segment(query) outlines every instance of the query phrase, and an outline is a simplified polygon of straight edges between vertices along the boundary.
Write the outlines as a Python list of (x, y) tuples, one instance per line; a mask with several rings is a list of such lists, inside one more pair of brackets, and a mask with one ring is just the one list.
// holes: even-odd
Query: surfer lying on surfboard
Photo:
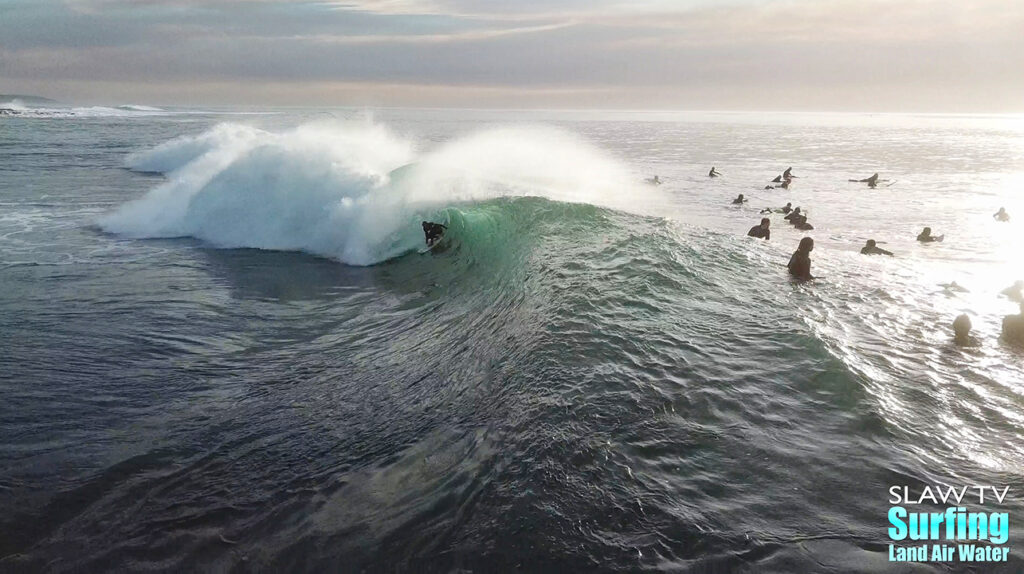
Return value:
[(443, 238), (444, 232), (447, 228), (445, 225), (426, 221), (422, 221), (422, 226), (425, 236), (425, 242), (428, 247), (432, 247), (438, 243)]
[(870, 188), (875, 188), (879, 182), (888, 182), (888, 179), (879, 179), (879, 175), (876, 171), (872, 176), (862, 179), (850, 179), (847, 181), (854, 182), (867, 183)]

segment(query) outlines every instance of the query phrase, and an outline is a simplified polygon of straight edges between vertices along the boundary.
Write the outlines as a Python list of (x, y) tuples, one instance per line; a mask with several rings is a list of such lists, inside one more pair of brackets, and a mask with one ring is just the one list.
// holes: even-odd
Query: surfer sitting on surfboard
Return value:
[(935, 236), (932, 235), (930, 227), (925, 227), (921, 233), (917, 236), (917, 241), (925, 243), (932, 242), (941, 242), (944, 237), (943, 235)]
[(432, 247), (438, 243), (442, 239), (444, 232), (447, 228), (445, 225), (426, 221), (422, 221), (422, 227), (425, 234), (425, 242), (428, 247)]

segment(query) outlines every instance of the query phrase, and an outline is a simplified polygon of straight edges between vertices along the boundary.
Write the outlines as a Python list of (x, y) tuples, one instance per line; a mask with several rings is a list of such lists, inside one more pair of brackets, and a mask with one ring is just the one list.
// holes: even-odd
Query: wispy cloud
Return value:
[[(470, 93), (490, 103), (512, 98), (616, 102), (641, 106), (678, 102), (678, 106), (736, 105), (774, 98), (789, 107), (835, 101), (835, 107), (864, 105), (927, 105), (939, 101), (1001, 109), (1011, 102), (1024, 107), (1024, 3), (990, 0), (567, 0), (317, 0), (293, 2), (282, 0), (0, 0), (0, 78), (12, 88), (39, 84), (85, 90), (84, 86), (162, 85), (166, 94), (183, 94), (200, 84), (219, 94), (237, 84), (239, 97), (277, 99), (292, 84), (296, 99), (361, 97), (378, 89), (381, 100), (415, 102), (427, 92), (412, 88), (399, 95), (399, 86), (430, 86), (435, 98), (444, 92), (461, 101)], [(779, 86), (787, 86), (785, 97), (772, 91)]]
[(443, 4), (434, 0), (341, 0), (332, 2), (323, 2), (323, 4), (338, 10), (356, 11), (387, 15), (412, 15), (445, 14), (451, 12), (445, 10)]
[(343, 45), (396, 44), (416, 44), (470, 42), (484, 41), (502, 37), (553, 31), (574, 25), (572, 21), (553, 24), (533, 26), (474, 30), (441, 34), (406, 34), (402, 35), (392, 34), (366, 35), (335, 35), (325, 34), (305, 36), (291, 36), (284, 39), (325, 44)]

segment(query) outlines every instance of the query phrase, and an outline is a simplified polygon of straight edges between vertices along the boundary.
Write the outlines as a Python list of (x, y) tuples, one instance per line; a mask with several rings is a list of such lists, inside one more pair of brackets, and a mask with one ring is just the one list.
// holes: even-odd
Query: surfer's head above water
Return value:
[(800, 215), (799, 217), (795, 218), (791, 221), (796, 228), (800, 230), (812, 230), (815, 228), (808, 221), (807, 215)]
[(762, 218), (759, 225), (752, 227), (748, 232), (748, 236), (757, 238), (770, 239), (770, 218)]
[(1019, 302), (1024, 302), (1024, 281), (1017, 280), (1010, 286), (1001, 291), (1001, 295), (1005, 296), (1012, 301)]
[(1012, 315), (1004, 317), (1002, 327), (1002, 337), (1009, 343), (1024, 348), (1024, 302), (1020, 302), (1020, 313), (1016, 315)]
[(943, 236), (933, 236), (932, 231), (930, 227), (924, 227), (921, 233), (917, 236), (917, 240), (921, 242), (933, 242), (942, 240)]
[(961, 314), (954, 319), (952, 326), (954, 333), (954, 342), (959, 345), (967, 345), (970, 341), (970, 332), (972, 328), (971, 320), (967, 314)]
[(813, 251), (814, 243), (812, 238), (808, 237), (804, 237), (800, 242), (797, 250), (792, 256), (787, 266), (790, 274), (797, 279), (803, 280), (807, 280), (815, 278), (810, 274), (811, 262), (808, 254)]
[(893, 253), (883, 249), (877, 247), (877, 242), (873, 239), (869, 239), (861, 250), (861, 254), (872, 255), (872, 254), (887, 255), (892, 256)]

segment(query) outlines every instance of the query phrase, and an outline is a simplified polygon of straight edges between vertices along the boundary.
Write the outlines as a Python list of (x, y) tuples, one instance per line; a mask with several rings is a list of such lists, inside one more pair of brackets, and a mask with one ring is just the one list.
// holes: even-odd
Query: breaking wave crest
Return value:
[(495, 128), (448, 142), (436, 149), (420, 153), (412, 143), (371, 122), (307, 124), (281, 134), (235, 124), (221, 124), (202, 134), (178, 138), (127, 158), (130, 169), (165, 173), (169, 179), (141, 198), (124, 205), (98, 222), (105, 231), (140, 238), (193, 236), (218, 247), (305, 251), (355, 265), (376, 264), (417, 248), (422, 242), (420, 220), (450, 221), (455, 208), (461, 215), (494, 198), (532, 196), (563, 202), (584, 203), (645, 214), (655, 202), (654, 191), (636, 186), (626, 169), (602, 151), (573, 135), (547, 127)]

